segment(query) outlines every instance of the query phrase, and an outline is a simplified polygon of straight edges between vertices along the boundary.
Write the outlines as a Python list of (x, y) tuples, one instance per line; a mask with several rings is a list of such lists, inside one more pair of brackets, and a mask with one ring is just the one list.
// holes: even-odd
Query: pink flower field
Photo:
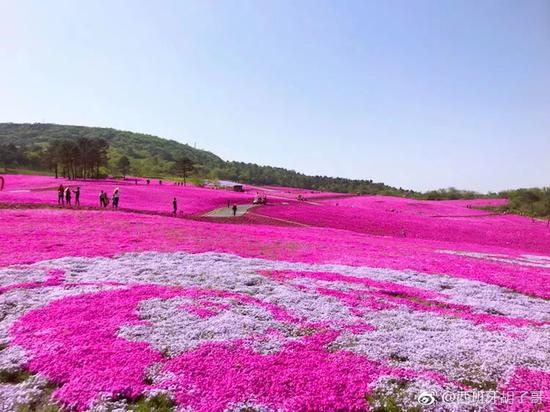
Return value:
[[(80, 205), (90, 207), (99, 207), (99, 194), (101, 190), (105, 191), (110, 199), (115, 188), (119, 188), (120, 194), (120, 208), (126, 210), (165, 213), (170, 213), (172, 209), (172, 201), (175, 196), (178, 201), (178, 210), (181, 215), (186, 215), (200, 214), (216, 208), (227, 206), (228, 202), (237, 204), (248, 203), (255, 197), (253, 193), (241, 193), (222, 190), (199, 188), (192, 185), (184, 186), (176, 186), (170, 181), (164, 181), (162, 185), (153, 178), (148, 186), (145, 179), (137, 178), (101, 180), (69, 180), (43, 176), (7, 175), (4, 177), (6, 187), (0, 194), (0, 202), (4, 203), (25, 204), (44, 204), (57, 203), (57, 188), (61, 184), (65, 187), (69, 186), (73, 190), (80, 186), (81, 190)], [(72, 200), (74, 204), (74, 194)]]
[[(502, 204), (503, 200), (426, 201), (378, 196), (348, 196), (318, 192), (310, 196), (302, 189), (249, 187), (245, 193), (153, 182), (147, 186), (144, 180), (67, 181), (43, 176), (5, 175), (6, 187), (0, 193), (0, 410), (122, 411), (143, 410), (206, 411), (550, 411), (550, 230), (546, 222), (479, 210), (477, 206)], [(208, 218), (207, 212), (232, 204), (249, 205), (258, 190), (268, 195), (268, 204), (255, 207), (241, 217)], [(81, 207), (58, 207), (56, 187), (60, 184), (81, 187)], [(112, 192), (117, 186), (121, 193), (120, 210), (99, 208), (98, 191)], [(172, 197), (178, 198), (179, 214), (171, 216)], [(299, 193), (308, 200), (295, 201)]]

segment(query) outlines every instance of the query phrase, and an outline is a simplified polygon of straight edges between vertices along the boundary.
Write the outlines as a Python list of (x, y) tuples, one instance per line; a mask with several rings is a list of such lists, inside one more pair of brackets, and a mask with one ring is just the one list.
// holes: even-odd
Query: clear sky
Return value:
[(111, 127), (154, 134), (210, 150), (227, 160), (237, 160), (290, 168), (306, 173), (368, 179), (420, 190), (453, 186), (483, 191), (550, 184), (550, 0), (485, 1), (473, 0), (340, 1), (302, 0), (208, 1), (46, 1), (0, 0), (0, 122), (46, 122)]

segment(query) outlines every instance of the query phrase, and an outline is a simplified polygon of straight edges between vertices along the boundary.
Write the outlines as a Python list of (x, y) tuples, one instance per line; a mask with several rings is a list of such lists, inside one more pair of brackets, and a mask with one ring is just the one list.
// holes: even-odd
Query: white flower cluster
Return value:
[[(128, 340), (146, 342), (170, 358), (191, 350), (206, 342), (249, 339), (255, 351), (262, 354), (280, 351), (288, 341), (297, 339), (300, 331), (291, 323), (277, 317), (264, 306), (230, 297), (235, 293), (283, 309), (294, 317), (308, 323), (324, 322), (342, 333), (331, 345), (331, 350), (347, 350), (393, 366), (421, 372), (437, 372), (452, 380), (472, 383), (483, 388), (495, 386), (517, 367), (544, 368), (550, 363), (550, 327), (532, 323), (549, 321), (550, 302), (477, 281), (442, 275), (374, 268), (285, 262), (246, 258), (220, 253), (191, 254), (146, 252), (125, 254), (112, 258), (92, 258), (70, 257), (42, 262), (24, 267), (0, 268), (0, 287), (10, 286), (0, 296), (0, 345), (10, 345), (9, 329), (20, 316), (63, 297), (139, 284), (173, 286), (221, 292), (196, 298), (183, 296), (166, 299), (156, 298), (142, 301), (137, 310), (142, 324), (121, 325), (117, 335)], [(408, 287), (433, 295), (439, 304), (457, 304), (469, 307), (468, 314), (514, 318), (532, 321), (517, 326), (504, 322), (498, 330), (489, 330), (486, 324), (435, 310), (418, 310), (397, 300), (388, 300), (388, 307), (355, 312), (337, 293), (355, 296), (363, 292), (392, 291), (391, 284), (398, 288)], [(43, 378), (33, 377), (21, 383), (0, 385), (0, 402), (12, 406), (33, 401), (44, 385)], [(432, 389), (433, 382), (421, 379), (411, 380), (397, 392), (394, 379), (379, 379), (373, 387), (378, 396), (400, 392), (399, 401), (404, 408), (415, 406), (413, 396), (424, 390)], [(15, 346), (8, 346), (0, 352), (0, 372), (17, 372), (26, 360), (24, 352)], [(24, 283), (43, 282), (51, 269), (65, 271), (59, 286), (25, 287)], [(300, 272), (286, 280), (263, 275), (264, 271), (283, 271)], [(125, 405), (104, 400), (93, 406), (99, 412), (107, 408), (123, 410)], [(362, 322), (371, 325), (373, 330), (352, 331), (341, 327), (342, 323), (355, 324)], [(151, 381), (163, 380), (160, 368), (150, 367)], [(315, 277), (316, 272), (344, 275), (335, 278)], [(546, 259), (530, 257), (528, 262), (546, 265)], [(232, 410), (246, 409), (251, 405), (234, 405)]]

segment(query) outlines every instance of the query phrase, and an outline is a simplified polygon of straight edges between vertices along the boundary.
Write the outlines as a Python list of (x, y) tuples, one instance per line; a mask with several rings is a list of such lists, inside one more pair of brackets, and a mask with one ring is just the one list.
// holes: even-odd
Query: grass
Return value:
[[(15, 411), (18, 412), (59, 412), (63, 410), (58, 405), (51, 403), (51, 396), (56, 387), (53, 383), (46, 384), (42, 393), (39, 398), (29, 404), (17, 405)], [(14, 372), (0, 372), (0, 384), (14, 385), (22, 383), (35, 375), (25, 370), (19, 370)], [(6, 348), (6, 344), (0, 344), (0, 351)]]
[[(364, 399), (369, 403), (370, 411), (375, 412), (405, 412), (399, 404), (398, 398), (402, 395), (409, 385), (408, 381), (404, 379), (391, 379), (388, 383), (396, 385), (395, 396), (378, 393), (366, 394)], [(407, 412), (422, 412), (422, 407), (414, 407), (407, 409)]]
[(0, 174), (13, 174), (34, 175), (43, 175), (52, 176), (56, 175), (52, 172), (47, 170), (38, 170), (22, 169), (18, 169), (8, 168), (8, 170), (1, 168), (0, 170)]
[(497, 383), (492, 381), (481, 381), (481, 382), (465, 379), (460, 381), (460, 383), (461, 383), (475, 389), (482, 391), (493, 391), (497, 389)]
[(21, 383), (28, 379), (31, 375), (29, 372), (22, 370), (18, 370), (20, 371), (12, 372), (0, 372), (0, 383), (9, 384), (16, 384)]
[(513, 214), (522, 216), (526, 216), (545, 221), (550, 220), (550, 215), (537, 213), (533, 212), (534, 211), (518, 210), (506, 205), (502, 206), (480, 206), (474, 207), (475, 209), (492, 212), (503, 214), (504, 213)]
[(147, 398), (142, 396), (133, 401), (128, 403), (128, 410), (136, 412), (173, 412), (175, 409), (175, 404), (167, 395), (163, 394), (159, 394), (153, 397)]
[(19, 412), (62, 412), (65, 410), (58, 405), (52, 402), (52, 392), (58, 387), (52, 383), (48, 383), (45, 387), (40, 397), (34, 401), (29, 404), (22, 405), (18, 405), (16, 411)]

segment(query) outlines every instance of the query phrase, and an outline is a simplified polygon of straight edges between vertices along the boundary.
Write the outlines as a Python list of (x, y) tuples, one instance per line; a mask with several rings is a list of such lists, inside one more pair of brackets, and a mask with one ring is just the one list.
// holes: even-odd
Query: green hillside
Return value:
[(35, 124), (0, 123), (0, 143), (8, 144), (12, 143), (19, 147), (24, 147), (31, 152), (38, 152), (54, 140), (75, 139), (80, 137), (95, 138), (104, 138), (109, 144), (109, 160), (113, 163), (122, 155), (128, 156), (137, 175), (142, 174), (163, 175), (168, 174), (176, 159), (183, 156), (192, 160), (195, 164), (202, 165), (208, 168), (223, 165), (222, 159), (210, 152), (193, 148), (188, 145), (150, 135), (106, 128), (33, 123)]
[(288, 186), (338, 192), (359, 193), (378, 193), (404, 195), (414, 195), (413, 191), (398, 189), (370, 180), (359, 180), (321, 176), (308, 176), (289, 169), (239, 162), (225, 161), (211, 152), (196, 149), (186, 144), (150, 135), (105, 128), (34, 123), (30, 124), (0, 123), (0, 145), (15, 145), (19, 153), (10, 157), (11, 168), (38, 170), (47, 170), (44, 153), (51, 142), (69, 140), (75, 141), (82, 137), (94, 139), (101, 138), (106, 140), (109, 145), (107, 156), (106, 173), (117, 174), (117, 162), (124, 155), (130, 160), (130, 174), (138, 176), (163, 177), (174, 176), (174, 162), (181, 157), (187, 157), (195, 164), (195, 175), (205, 178), (234, 180), (254, 184)]

